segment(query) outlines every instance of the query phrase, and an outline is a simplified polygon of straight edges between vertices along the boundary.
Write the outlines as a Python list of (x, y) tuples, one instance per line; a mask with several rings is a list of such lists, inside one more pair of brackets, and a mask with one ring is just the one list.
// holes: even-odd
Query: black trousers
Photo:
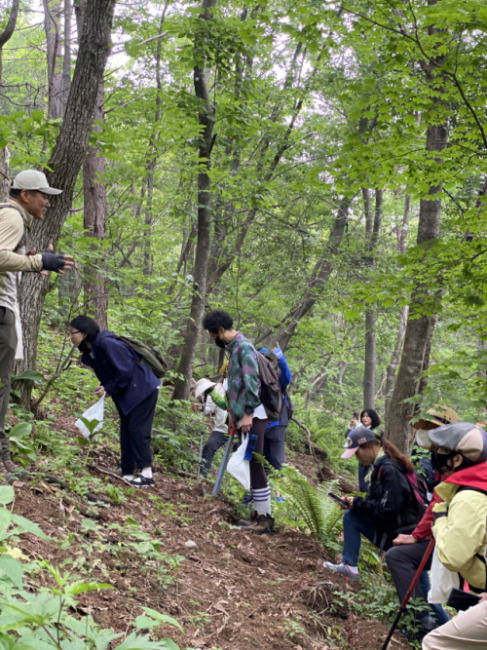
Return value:
[(266, 427), (264, 439), (264, 457), (276, 470), (280, 470), (285, 462), (285, 447), (286, 427), (284, 426), (278, 425), (267, 429)]
[[(402, 603), (427, 548), (430, 540), (425, 540), (410, 544), (405, 544), (393, 547), (388, 550), (386, 554), (386, 561), (392, 576), (400, 602)], [(427, 594), (423, 593), (419, 579), (413, 594), (414, 597), (426, 600)], [(431, 566), (432, 555), (430, 556), (424, 570), (428, 570)]]
[(123, 475), (131, 475), (136, 467), (141, 468), (150, 467), (152, 463), (151, 446), (151, 434), (152, 426), (158, 395), (158, 390), (156, 389), (143, 401), (128, 414), (124, 416), (119, 409), (120, 423), (121, 467)]
[(225, 445), (228, 439), (225, 433), (215, 430), (211, 434), (202, 451), (202, 460), (201, 471), (202, 475), (206, 477), (211, 467), (212, 461), (215, 454), (219, 448)]
[(8, 439), (5, 433), (5, 422), (10, 396), (10, 386), (11, 382), (10, 377), (14, 361), (17, 344), (17, 336), (15, 326), (15, 314), (10, 310), (0, 305), (0, 378), (2, 385), (0, 388), (0, 445), (1, 449), (8, 450)]
[[(268, 484), (268, 480), (262, 463), (254, 459), (255, 457), (255, 453), (250, 463), (250, 469), (251, 489), (256, 490), (266, 488)], [(253, 418), (251, 432), (257, 436), (257, 440), (254, 448), (254, 452), (260, 455), (263, 455), (264, 445), (264, 439), (267, 420)]]

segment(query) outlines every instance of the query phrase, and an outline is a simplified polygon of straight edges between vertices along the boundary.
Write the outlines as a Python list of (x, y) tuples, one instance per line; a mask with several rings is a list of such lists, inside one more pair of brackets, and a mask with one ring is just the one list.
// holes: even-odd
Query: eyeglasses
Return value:
[(76, 334), (81, 334), (81, 332), (77, 330), (72, 330), (69, 335), (72, 336)]

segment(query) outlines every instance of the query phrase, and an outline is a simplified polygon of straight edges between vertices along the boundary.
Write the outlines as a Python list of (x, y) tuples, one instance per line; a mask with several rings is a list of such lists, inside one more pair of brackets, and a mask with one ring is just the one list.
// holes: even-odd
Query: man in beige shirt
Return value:
[[(8, 445), (8, 438), (5, 432), (5, 421), (10, 392), (10, 376), (17, 349), (22, 347), (20, 317), (18, 298), (18, 286), (22, 271), (40, 272), (55, 271), (61, 273), (71, 268), (74, 262), (71, 256), (55, 254), (51, 249), (39, 255), (35, 253), (35, 249), (29, 250), (27, 246), (27, 236), (34, 219), (42, 220), (49, 205), (48, 196), (60, 194), (62, 190), (50, 187), (44, 174), (33, 169), (19, 172), (12, 183), (8, 200), (0, 205), (0, 380), (2, 384), (0, 388), (0, 461), (7, 471), (15, 471), (16, 465), (11, 461)], [(23, 357), (18, 354), (17, 358)]]

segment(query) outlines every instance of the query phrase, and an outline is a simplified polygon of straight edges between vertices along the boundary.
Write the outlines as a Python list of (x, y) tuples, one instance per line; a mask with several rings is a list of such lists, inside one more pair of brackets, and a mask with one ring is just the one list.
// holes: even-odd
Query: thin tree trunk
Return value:
[[(148, 276), (152, 274), (153, 267), (152, 240), (152, 235), (151, 230), (154, 218), (153, 211), (153, 201), (154, 177), (157, 167), (157, 161), (159, 153), (161, 106), (162, 102), (161, 97), (162, 90), (161, 67), (162, 38), (158, 38), (156, 46), (156, 59), (155, 63), (156, 83), (156, 107), (154, 117), (154, 125), (153, 130), (150, 136), (150, 149), (147, 164), (147, 174), (146, 179), (147, 195), (145, 211), (144, 245), (144, 275)], [(168, 6), (168, 0), (166, 0), (159, 24), (159, 34), (161, 34)]]
[[(99, 240), (105, 239), (107, 224), (107, 197), (106, 188), (103, 178), (106, 171), (106, 160), (96, 147), (90, 146), (83, 164), (84, 227), (88, 235)], [(106, 329), (108, 325), (107, 315), (108, 303), (108, 293), (105, 279), (106, 265), (100, 247), (95, 244), (92, 249), (99, 251), (96, 265), (86, 265), (84, 272), (84, 296), (85, 312), (94, 318), (101, 329)], [(104, 123), (104, 84), (102, 79), (99, 87), (96, 105), (94, 113), (94, 119)], [(94, 130), (101, 130), (99, 124), (95, 123)]]
[[(376, 312), (374, 309), (366, 308), (365, 315), (365, 350), (363, 384), (363, 400), (364, 408), (375, 409), (375, 403), (376, 350)], [(372, 215), (368, 190), (364, 196), (366, 220), (366, 235), (367, 243), (366, 262), (372, 271), (375, 265), (375, 257), (382, 218), (383, 191), (378, 188), (375, 192), (375, 206), (374, 217), (372, 220)]]
[(71, 48), (71, 37), (72, 17), (73, 7), (72, 0), (64, 0), (64, 52), (62, 74), (61, 97), (63, 115), (65, 110), (69, 94), (71, 82), (71, 61), (72, 57)]
[[(407, 453), (409, 446), (409, 421), (413, 415), (418, 401), (411, 399), (419, 396), (424, 388), (423, 374), (428, 369), (431, 340), (436, 320), (436, 314), (425, 311), (425, 302), (432, 304), (431, 291), (419, 278), (414, 284), (410, 306), (401, 360), (394, 389), (386, 416), (386, 426), (385, 435), (400, 449)], [(441, 196), (442, 186), (441, 181), (432, 183), (426, 196), (421, 199), (420, 204), (417, 244), (423, 246), (427, 253), (430, 244), (439, 238), (441, 215)], [(426, 151), (432, 154), (431, 163), (426, 165), (426, 174), (430, 165), (436, 171), (434, 167), (442, 162), (441, 153), (448, 144), (448, 121), (428, 125), (426, 135)], [(441, 66), (444, 56), (438, 55), (435, 59), (426, 61), (420, 58), (419, 63), (433, 92), (431, 100), (435, 112), (435, 103), (440, 115), (444, 112), (444, 102), (439, 90), (443, 85)], [(428, 36), (431, 38), (441, 31), (433, 25), (428, 27)], [(441, 289), (434, 288), (434, 296), (437, 301), (441, 301)], [(427, 0), (430, 6), (438, 5), (438, 0)]]
[[(430, 346), (436, 317), (424, 314), (424, 306), (427, 289), (421, 282), (417, 282), (413, 290), (410, 306), (401, 360), (393, 393), (390, 402), (386, 418), (386, 436), (400, 449), (407, 452), (409, 445), (409, 421), (414, 413), (414, 403), (410, 401), (418, 392), (422, 375), (427, 368), (428, 357), (427, 352)], [(421, 199), (417, 243), (424, 245), (437, 239), (439, 234), (441, 212), (440, 185), (431, 186), (428, 198)], [(440, 124), (427, 127), (426, 150), (432, 152), (440, 152), (446, 147), (448, 139), (448, 124)]]
[[(396, 341), (386, 373), (385, 395), (385, 411), (388, 412), (394, 387), (396, 372), (399, 361), (407, 324), (409, 307), (405, 304), (401, 309), (399, 317), (399, 323)], [(406, 252), (407, 232), (409, 227), (411, 200), (411, 196), (407, 193), (405, 197), (403, 215), (401, 227), (397, 234), (397, 240), (398, 250), (401, 255)]]
[[(211, 102), (208, 88), (203, 35), (199, 34), (195, 37), (195, 58), (197, 62), (194, 69), (194, 81), (195, 93), (200, 102), (200, 106), (198, 118), (201, 129), (199, 150), (198, 197), (198, 229), (195, 260), (193, 272), (193, 288), (190, 314), (187, 320), (184, 336), (184, 345), (181, 356), (178, 371), (182, 378), (176, 380), (172, 399), (188, 399), (197, 343), (204, 311), (206, 294), (208, 263), (211, 235), (211, 179), (209, 174), (211, 166), (211, 152), (213, 144), (213, 131), (215, 122), (214, 107)], [(217, 0), (203, 0), (200, 18), (208, 22), (213, 19), (213, 9)]]
[(46, 41), (46, 47), (48, 75), (48, 119), (57, 119), (63, 116), (63, 59), (61, 29), (61, 17), (63, 14), (63, 8), (60, 0), (43, 0), (44, 12), (44, 22)]

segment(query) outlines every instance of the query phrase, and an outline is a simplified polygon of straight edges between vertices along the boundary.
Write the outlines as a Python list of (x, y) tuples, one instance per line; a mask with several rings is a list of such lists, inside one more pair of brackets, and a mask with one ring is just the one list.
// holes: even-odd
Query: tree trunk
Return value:
[[(408, 316), (409, 307), (406, 305), (401, 308), (399, 319), (399, 323), (395, 346), (388, 366), (386, 372), (385, 399), (385, 409), (386, 413), (389, 411), (390, 403), (394, 387), (396, 371), (399, 361), (405, 334)], [(401, 227), (397, 233), (397, 238), (398, 252), (402, 255), (406, 252), (407, 233), (409, 226), (411, 199), (410, 195), (406, 194), (405, 198), (403, 215)]]
[[(427, 368), (427, 357), (436, 317), (425, 314), (423, 308), (427, 287), (417, 281), (411, 299), (402, 355), (397, 377), (386, 418), (386, 436), (400, 449), (407, 452), (409, 447), (409, 421), (414, 413), (415, 404), (410, 399), (417, 395), (422, 374)], [(441, 184), (430, 186), (429, 196), (421, 199), (417, 243), (424, 245), (438, 238), (439, 234), (441, 211)], [(448, 139), (448, 129), (447, 124), (427, 126), (426, 149), (431, 152), (440, 152), (446, 147)]]
[[(367, 308), (365, 314), (365, 350), (363, 384), (363, 404), (365, 409), (375, 409), (375, 403), (376, 350), (376, 310)], [(375, 265), (375, 257), (382, 218), (383, 191), (378, 188), (375, 192), (375, 209), (373, 221), (370, 206), (370, 199), (368, 202), (368, 191), (364, 197), (365, 201), (367, 251), (366, 254), (366, 263), (372, 270)]]
[[(106, 162), (104, 158), (96, 147), (90, 146), (83, 164), (84, 225), (88, 235), (102, 241), (106, 237), (107, 205), (107, 198), (106, 187), (102, 179), (106, 170)], [(108, 294), (105, 281), (106, 263), (101, 255), (96, 265), (87, 265), (84, 274), (84, 312), (93, 317), (101, 329), (106, 329), (108, 325), (107, 317), (108, 301)], [(104, 84), (102, 79), (99, 87), (96, 105), (94, 112), (94, 119), (104, 122)], [(100, 125), (94, 124), (94, 130), (100, 130)], [(102, 250), (95, 244), (93, 248), (98, 251)]]
[(69, 94), (71, 82), (71, 60), (72, 56), (71, 49), (71, 36), (72, 14), (73, 9), (72, 0), (64, 0), (64, 52), (62, 73), (61, 96), (63, 114), (64, 114)]
[[(200, 107), (198, 116), (201, 129), (199, 149), (198, 198), (198, 228), (195, 261), (193, 272), (193, 286), (191, 308), (184, 335), (184, 345), (181, 356), (178, 371), (182, 378), (176, 380), (172, 399), (188, 399), (198, 337), (204, 312), (206, 294), (208, 263), (211, 235), (211, 179), (209, 174), (211, 166), (211, 153), (213, 142), (213, 131), (215, 122), (214, 109), (210, 99), (206, 75), (205, 56), (205, 35), (200, 33), (195, 36), (195, 58), (197, 62), (194, 69), (194, 81), (195, 93), (200, 103)], [(203, 0), (200, 19), (204, 21), (213, 20), (213, 9), (217, 0)]]
[[(386, 416), (386, 427), (385, 434), (398, 448), (407, 453), (409, 449), (409, 421), (413, 415), (421, 392), (424, 388), (423, 373), (428, 369), (431, 340), (437, 315), (424, 308), (427, 299), (431, 305), (431, 291), (422, 279), (417, 279), (413, 287), (401, 360), (394, 389)], [(438, 179), (438, 165), (442, 163), (441, 153), (448, 144), (448, 121), (441, 123), (430, 123), (427, 128), (426, 137), (426, 151), (431, 153), (430, 162), (425, 164), (425, 174), (432, 172), (433, 179), (427, 195), (421, 199), (420, 204), (417, 244), (423, 246), (427, 254), (428, 246), (438, 238), (440, 233), (442, 183)], [(440, 54), (434, 59), (426, 60), (420, 59), (419, 63), (432, 90), (431, 102), (433, 113), (440, 115), (444, 114), (444, 104), (441, 92), (443, 85), (441, 66), (444, 57)], [(428, 27), (428, 35), (431, 40), (440, 30), (433, 25)], [(441, 298), (440, 289), (434, 288), (438, 302)], [(432, 6), (438, 4), (438, 0), (428, 0), (428, 5)]]
[[(107, 198), (106, 187), (103, 182), (99, 182), (99, 178), (104, 176), (106, 169), (106, 162), (104, 157), (99, 155), (99, 150), (93, 146), (89, 146), (87, 155), (83, 163), (84, 226), (89, 236), (102, 241), (106, 236), (107, 208)], [(108, 295), (105, 281), (106, 265), (103, 259), (99, 259), (97, 265), (87, 264), (83, 274), (84, 306), (83, 312), (93, 317), (101, 329), (106, 329), (108, 325), (107, 315), (108, 303)], [(98, 90), (96, 102), (93, 114), (93, 131), (100, 131), (101, 127), (98, 122), (104, 123), (104, 114), (105, 100), (104, 81), (102, 77)], [(78, 35), (82, 35), (86, 9), (86, 0), (81, 0), (76, 6), (76, 16)], [(98, 250), (98, 246), (94, 243), (93, 250)], [(65, 0), (65, 4), (69, 4), (70, 0)]]
[[(50, 243), (56, 244), (71, 204), (77, 178), (87, 152), (95, 105), (109, 50), (115, 0), (91, 0), (87, 4), (82, 34), (80, 40), (79, 51), (62, 126), (48, 164), (52, 172), (46, 172), (51, 185), (63, 189), (63, 193), (51, 198), (51, 207), (44, 221), (35, 223), (32, 229), (32, 239), (38, 250), (45, 250)], [(21, 315), (24, 327), (24, 361), (17, 365), (16, 373), (36, 366), (37, 340), (44, 297), (48, 286), (48, 280), (36, 274), (25, 274), (22, 283)], [(30, 403), (31, 384), (23, 381), (22, 402), (25, 407)]]
[[(149, 153), (146, 167), (147, 171), (146, 180), (147, 195), (145, 213), (144, 244), (144, 268), (143, 272), (145, 276), (151, 275), (153, 270), (153, 258), (151, 242), (152, 241), (151, 232), (153, 221), (153, 201), (154, 177), (157, 167), (157, 161), (159, 153), (161, 109), (161, 96), (162, 90), (161, 65), (162, 39), (158, 37), (156, 47), (156, 107), (154, 117), (154, 126), (149, 139)], [(169, 1), (166, 1), (161, 17), (159, 27), (159, 34), (161, 34)]]
[(44, 12), (44, 24), (46, 40), (46, 46), (48, 77), (48, 112), (47, 117), (50, 119), (57, 119), (63, 116), (63, 60), (61, 28), (61, 18), (63, 11), (60, 0), (43, 0)]

